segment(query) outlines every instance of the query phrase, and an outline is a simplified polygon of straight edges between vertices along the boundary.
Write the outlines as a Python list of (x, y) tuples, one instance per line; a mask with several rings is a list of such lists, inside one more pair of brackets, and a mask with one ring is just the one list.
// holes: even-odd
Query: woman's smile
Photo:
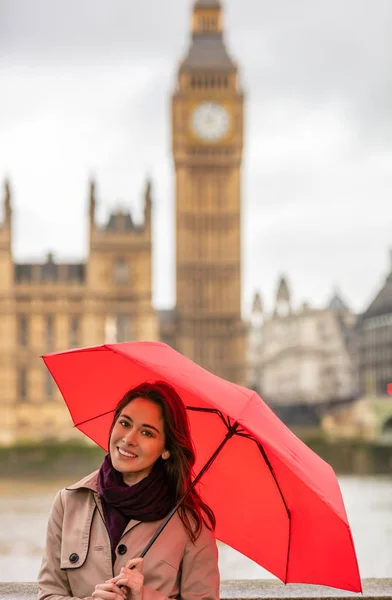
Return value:
[(117, 450), (120, 458), (129, 459), (133, 459), (138, 458), (138, 455), (132, 452), (131, 452), (119, 447), (117, 447)]

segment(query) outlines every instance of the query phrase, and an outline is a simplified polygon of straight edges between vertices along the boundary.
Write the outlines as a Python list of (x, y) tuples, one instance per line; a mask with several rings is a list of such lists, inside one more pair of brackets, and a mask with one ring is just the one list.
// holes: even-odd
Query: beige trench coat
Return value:
[[(97, 470), (79, 482), (58, 492), (49, 519), (45, 551), (38, 577), (39, 600), (57, 600), (90, 598), (96, 585), (117, 575), (130, 558), (137, 558), (162, 521), (148, 523), (132, 520), (128, 524), (117, 546), (114, 567), (112, 563), (110, 540), (104, 521), (102, 508), (97, 488)], [(144, 558), (144, 600), (166, 600), (170, 598), (180, 598), (184, 600), (219, 600), (219, 573), (217, 563), (217, 547), (213, 533), (204, 526), (200, 536), (194, 544), (176, 513)]]

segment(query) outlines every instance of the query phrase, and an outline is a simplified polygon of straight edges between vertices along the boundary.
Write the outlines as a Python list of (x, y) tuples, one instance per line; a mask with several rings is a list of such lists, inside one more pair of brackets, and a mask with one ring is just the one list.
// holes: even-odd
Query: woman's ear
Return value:
[(164, 451), (161, 456), (163, 460), (167, 460), (170, 456), (170, 452), (168, 450), (164, 450)]

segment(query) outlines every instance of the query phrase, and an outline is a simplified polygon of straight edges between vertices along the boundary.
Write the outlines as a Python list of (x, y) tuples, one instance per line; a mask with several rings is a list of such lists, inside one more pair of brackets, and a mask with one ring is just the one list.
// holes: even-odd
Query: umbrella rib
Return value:
[(97, 419), (111, 413), (115, 411), (115, 409), (113, 409), (95, 416), (78, 423), (74, 424), (74, 427), (78, 427), (93, 420)]
[(272, 466), (262, 445), (262, 444), (253, 438), (250, 438), (255, 441), (269, 469), (277, 487), (279, 492), (287, 514), (289, 522), (289, 529), (288, 544), (286, 565), (285, 584), (287, 583), (290, 552), (291, 540), (291, 514), (276, 476)]
[(186, 409), (192, 411), (204, 412), (208, 413), (217, 414), (229, 430), (232, 425), (232, 424), (229, 419), (225, 417), (221, 411), (217, 409), (213, 409), (205, 408), (200, 407), (186, 406)]
[[(224, 423), (229, 430), (231, 426), (230, 421), (224, 417), (223, 413), (217, 409), (200, 408), (198, 407), (186, 406), (186, 410), (205, 412), (213, 413), (218, 415)], [(78, 427), (87, 423), (91, 421), (107, 415), (115, 411), (115, 409), (113, 409), (94, 416), (78, 423), (74, 423), (74, 427)]]
[(286, 511), (288, 517), (289, 523), (288, 552), (287, 553), (286, 568), (285, 579), (284, 583), (287, 584), (288, 571), (289, 559), (290, 555), (291, 537), (291, 513), (288, 507), (282, 491), (276, 476), (273, 468), (263, 447), (261, 443), (252, 436), (250, 434), (244, 433), (240, 430), (241, 431), (236, 431), (236, 435), (249, 439), (255, 442), (258, 447), (271, 474), (274, 480), (280, 495)]

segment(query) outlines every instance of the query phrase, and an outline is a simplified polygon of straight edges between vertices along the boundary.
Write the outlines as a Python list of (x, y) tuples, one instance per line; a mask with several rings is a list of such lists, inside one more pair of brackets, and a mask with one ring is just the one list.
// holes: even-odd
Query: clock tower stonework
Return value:
[(172, 137), (176, 184), (176, 313), (177, 317), (176, 344), (178, 350), (202, 366), (220, 376), (240, 384), (245, 384), (245, 328), (241, 316), (241, 171), (243, 140), (243, 95), (240, 86), (237, 66), (228, 54), (224, 43), (221, 5), (218, 0), (197, 0), (193, 6), (191, 43), (187, 55), (180, 65), (176, 87), (172, 99)]

